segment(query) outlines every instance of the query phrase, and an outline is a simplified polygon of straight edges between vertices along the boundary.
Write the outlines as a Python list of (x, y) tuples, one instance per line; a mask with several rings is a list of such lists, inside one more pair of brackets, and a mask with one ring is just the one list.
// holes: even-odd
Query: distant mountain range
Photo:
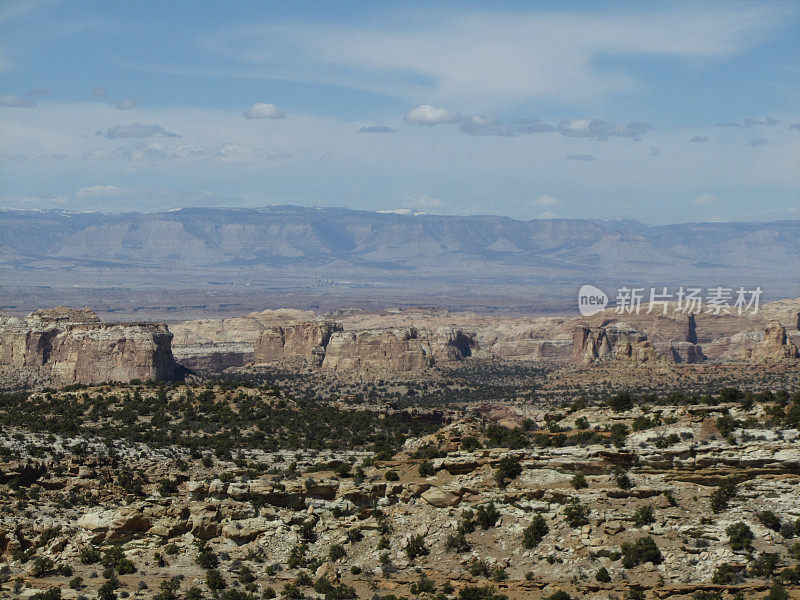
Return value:
[(493, 289), (493, 293), (531, 294), (540, 289), (570, 289), (588, 282), (609, 285), (681, 285), (716, 286), (761, 285), (772, 298), (800, 296), (800, 221), (693, 223), (652, 227), (632, 220), (580, 220), (554, 219), (523, 221), (497, 216), (442, 216), (400, 212), (373, 212), (344, 209), (276, 206), (256, 209), (190, 208), (163, 212), (114, 214), (8, 210), (0, 212), (0, 279), (13, 286), (63, 285), (200, 287), (228, 283), (286, 287), (322, 285), (456, 292)]

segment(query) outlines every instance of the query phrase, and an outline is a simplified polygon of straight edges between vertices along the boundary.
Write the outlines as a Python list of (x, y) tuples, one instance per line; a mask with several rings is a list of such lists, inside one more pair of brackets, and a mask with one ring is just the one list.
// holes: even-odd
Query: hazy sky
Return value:
[(793, 2), (504, 2), (179, 2), (48, 2), (0, 2), (0, 206), (112, 211), (161, 209), (192, 205), (260, 206), (270, 204), (322, 205), (381, 210), (404, 207), (441, 214), (495, 213), (516, 217), (624, 217), (654, 223), (706, 220), (800, 219), (800, 4)]

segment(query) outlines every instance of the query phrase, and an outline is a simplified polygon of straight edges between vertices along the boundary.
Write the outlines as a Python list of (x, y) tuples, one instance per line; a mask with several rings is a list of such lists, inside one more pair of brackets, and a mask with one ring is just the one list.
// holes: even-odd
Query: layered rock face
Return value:
[(460, 361), (471, 355), (476, 345), (472, 337), (458, 329), (444, 327), (433, 330), (411, 328), (362, 330), (349, 332), (342, 331), (333, 334), (327, 347), (322, 365), (325, 369), (336, 370), (361, 369), (387, 369), (395, 371), (411, 371), (425, 369), (435, 364)]
[(794, 361), (800, 359), (800, 353), (796, 345), (788, 339), (786, 328), (778, 320), (773, 320), (768, 323), (764, 330), (762, 340), (752, 348), (745, 351), (745, 357), (754, 362), (765, 362)]
[(426, 369), (434, 364), (458, 361), (470, 356), (478, 348), (474, 338), (468, 333), (456, 328), (442, 327), (432, 329), (396, 328), (365, 329), (345, 332), (340, 324), (326, 321), (313, 321), (283, 326), (266, 327), (256, 340), (254, 358), (256, 362), (279, 362), (285, 360), (302, 359), (310, 364), (332, 370), (365, 369), (386, 369), (394, 371), (410, 371)]
[[(516, 360), (553, 363), (606, 361), (616, 359), (637, 363), (668, 363), (691, 364), (707, 360), (716, 363), (757, 362), (767, 360), (791, 358), (792, 347), (800, 347), (800, 299), (772, 302), (761, 306), (757, 314), (712, 314), (707, 311), (690, 314), (671, 302), (666, 311), (656, 310), (649, 314), (643, 309), (639, 314), (619, 314), (612, 307), (590, 317), (517, 317), (461, 312), (425, 307), (390, 309), (376, 313), (354, 309), (319, 315), (312, 312), (286, 309), (258, 312), (234, 319), (189, 321), (174, 325), (176, 355), (183, 364), (203, 369), (217, 370), (251, 362), (267, 362), (298, 358), (320, 365), (328, 352), (325, 327), (336, 325), (330, 332), (331, 337), (349, 334), (350, 338), (336, 339), (336, 347), (347, 344), (355, 353), (351, 358), (330, 358), (328, 365), (376, 363), (376, 356), (386, 356), (385, 367), (397, 363), (414, 365), (440, 363), (467, 358)], [(764, 330), (773, 319), (786, 329), (786, 345), (779, 341), (759, 346), (765, 338), (772, 339), (780, 330), (765, 336)], [(403, 336), (385, 332), (415, 330), (416, 336), (402, 341)], [(401, 360), (394, 357), (409, 353), (415, 357)]]
[(0, 366), (41, 372), (62, 383), (98, 383), (108, 381), (129, 381), (133, 379), (152, 380), (170, 380), (178, 377), (183, 369), (175, 361), (171, 349), (172, 335), (164, 324), (146, 323), (102, 323), (90, 309), (76, 310), (60, 307), (34, 312), (24, 318), (0, 316)]
[(609, 326), (594, 327), (582, 325), (576, 327), (573, 335), (572, 358), (574, 362), (588, 364), (600, 361), (613, 360), (634, 363), (673, 362), (678, 363), (697, 363), (705, 359), (699, 346), (688, 341), (655, 345), (647, 336), (625, 323), (617, 323)]
[(342, 332), (333, 336), (328, 347), (322, 364), (324, 368), (334, 370), (365, 368), (387, 368), (399, 371), (422, 370), (434, 364), (429, 338), (413, 328), (406, 329), (383, 329)]
[(325, 349), (328, 344), (333, 333), (342, 331), (342, 326), (336, 323), (321, 321), (323, 322), (307, 322), (284, 326), (278, 326), (268, 327), (262, 331), (255, 342), (254, 353), (255, 362), (272, 362), (287, 359), (305, 359), (310, 363), (319, 366), (325, 357)]

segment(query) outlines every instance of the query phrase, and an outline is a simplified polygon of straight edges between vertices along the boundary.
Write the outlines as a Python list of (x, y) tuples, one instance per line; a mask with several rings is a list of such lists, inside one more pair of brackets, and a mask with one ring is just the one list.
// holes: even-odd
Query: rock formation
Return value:
[(255, 344), (254, 351), (254, 358), (256, 362), (272, 362), (287, 359), (304, 359), (310, 363), (319, 366), (325, 356), (325, 349), (333, 333), (343, 331), (340, 324), (325, 321), (317, 322), (312, 321), (290, 325), (268, 327), (261, 332)]
[(441, 327), (433, 329), (401, 328), (384, 328), (344, 331), (340, 324), (327, 321), (311, 321), (282, 326), (272, 326), (264, 328), (255, 344), (254, 361), (263, 363), (302, 359), (310, 364), (332, 370), (343, 370), (361, 368), (380, 368), (395, 371), (407, 371), (422, 370), (435, 364), (459, 361), (470, 355), (478, 346), (470, 334), (459, 329), (450, 327)]
[(408, 371), (424, 369), (434, 364), (429, 340), (415, 328), (406, 329), (382, 329), (342, 332), (332, 337), (322, 364), (324, 368), (334, 370), (361, 368), (387, 368), (399, 371)]
[[(187, 321), (169, 327), (177, 333), (173, 343), (176, 355), (182, 364), (202, 370), (220, 370), (253, 362), (267, 362), (300, 358), (318, 366), (323, 363), (328, 344), (323, 338), (349, 334), (350, 338), (337, 339), (336, 345), (347, 344), (356, 353), (342, 361), (336, 356), (327, 362), (339, 369), (363, 363), (375, 364), (378, 356), (386, 356), (385, 366), (392, 369), (391, 364), (441, 364), (466, 358), (558, 363), (604, 361), (611, 358), (647, 364), (648, 362), (689, 364), (701, 362), (728, 363), (763, 360), (766, 355), (776, 357), (800, 345), (800, 299), (764, 303), (756, 314), (711, 314), (705, 311), (692, 314), (678, 310), (676, 303), (670, 303), (665, 314), (662, 310), (619, 315), (613, 307), (590, 317), (506, 316), (423, 307), (372, 312), (356, 309), (318, 315), (312, 312), (284, 309), (256, 312), (232, 319)], [(764, 330), (772, 319), (778, 321), (786, 330), (786, 349), (755, 348), (764, 340)], [(415, 337), (404, 340), (385, 332), (415, 330)], [(373, 348), (378, 339), (387, 345), (385, 351)], [(402, 360), (396, 357), (409, 352), (416, 357)], [(587, 326), (591, 332), (575, 334)]]
[(415, 328), (377, 329), (334, 333), (327, 346), (324, 360), (322, 364), (323, 368), (332, 370), (363, 369), (387, 369), (395, 371), (411, 371), (425, 369), (435, 364), (458, 361), (470, 355), (474, 344), (472, 338), (460, 330), (449, 328), (441, 328), (433, 330), (419, 330)]
[(796, 345), (788, 339), (786, 328), (778, 320), (773, 320), (768, 323), (764, 330), (762, 340), (752, 348), (745, 351), (745, 357), (754, 362), (765, 362), (792, 361), (800, 358), (800, 353)]
[(690, 342), (673, 342), (656, 345), (645, 335), (624, 322), (606, 326), (594, 327), (587, 325), (580, 325), (575, 328), (573, 336), (572, 358), (573, 362), (588, 364), (599, 361), (614, 360), (635, 363), (674, 362), (696, 363), (705, 359), (699, 346)]
[(87, 308), (80, 310), (58, 307), (34, 312), (24, 318), (0, 316), (0, 366), (40, 372), (62, 383), (97, 383), (107, 381), (156, 380), (168, 380), (177, 378), (182, 369), (175, 361), (171, 349), (172, 335), (164, 324), (148, 323), (102, 323), (94, 312)]

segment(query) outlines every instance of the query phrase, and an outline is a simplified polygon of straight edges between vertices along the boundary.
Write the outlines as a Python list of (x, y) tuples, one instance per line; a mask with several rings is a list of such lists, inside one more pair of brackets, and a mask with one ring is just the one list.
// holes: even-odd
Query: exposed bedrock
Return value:
[(90, 309), (77, 310), (59, 307), (34, 312), (24, 318), (0, 316), (0, 365), (13, 368), (40, 372), (61, 383), (98, 383), (107, 381), (154, 380), (171, 380), (179, 377), (184, 370), (175, 361), (171, 349), (172, 335), (163, 323), (102, 323)]

